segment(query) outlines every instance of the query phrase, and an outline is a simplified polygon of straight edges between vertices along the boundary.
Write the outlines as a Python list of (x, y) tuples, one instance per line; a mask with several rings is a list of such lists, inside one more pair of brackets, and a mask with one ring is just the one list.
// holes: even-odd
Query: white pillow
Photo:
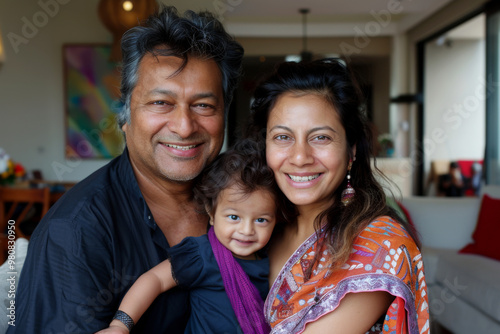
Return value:
[(480, 207), (481, 199), (476, 197), (415, 197), (403, 198), (402, 203), (409, 212), (411, 218), (419, 234), (423, 246), (438, 248), (452, 249), (459, 250), (472, 241), (472, 234), (475, 228)]
[(487, 194), (491, 197), (493, 198), (500, 199), (500, 186), (498, 185), (483, 185), (481, 188), (481, 198), (483, 194)]
[[(5, 333), (8, 328), (10, 319), (8, 316), (10, 312), (8, 309), (10, 306), (11, 302), (14, 298), (12, 292), (15, 294), (21, 271), (26, 255), (28, 247), (28, 240), (23, 238), (18, 238), (15, 243), (15, 249), (14, 247), (15, 254), (11, 254), (14, 256), (15, 268), (11, 267), (8, 260), (0, 266), (0, 318), (0, 333)], [(8, 279), (15, 275), (15, 283), (14, 280), (10, 280)], [(14, 283), (12, 286), (12, 291), (11, 288), (11, 283)]]

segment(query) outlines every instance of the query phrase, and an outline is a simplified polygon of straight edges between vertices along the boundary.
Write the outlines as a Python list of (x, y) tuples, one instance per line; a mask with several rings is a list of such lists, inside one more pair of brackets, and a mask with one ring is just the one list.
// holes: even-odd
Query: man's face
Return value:
[(124, 131), (131, 161), (136, 171), (149, 179), (159, 178), (181, 182), (192, 180), (199, 175), (203, 168), (217, 156), (223, 143), (224, 130), (224, 104), (221, 74), (217, 64), (212, 60), (205, 60), (190, 57), (185, 68), (181, 72), (174, 74), (181, 65), (182, 60), (176, 57), (156, 57), (147, 53), (140, 62), (138, 73), (138, 80), (131, 97), (131, 120), (122, 127)]

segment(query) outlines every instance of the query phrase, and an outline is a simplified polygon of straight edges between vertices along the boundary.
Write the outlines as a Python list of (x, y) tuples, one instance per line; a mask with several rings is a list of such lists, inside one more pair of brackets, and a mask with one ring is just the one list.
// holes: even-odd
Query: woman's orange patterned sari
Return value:
[[(328, 259), (330, 254), (325, 245), (320, 249), (321, 256), (308, 281), (304, 282), (304, 272), (313, 259), (316, 251), (317, 235), (313, 234), (300, 246), (283, 267), (272, 287), (265, 303), (265, 315), (272, 328), (272, 333), (301, 333), (307, 324), (336, 309), (344, 295), (351, 292), (386, 291), (395, 296), (394, 301), (380, 323), (373, 326), (369, 333), (418, 334), (429, 333), (429, 318), (427, 292), (424, 276), (423, 264), (420, 251), (411, 237), (397, 222), (388, 217), (380, 217), (368, 225), (355, 240), (351, 256), (346, 264), (335, 270), (331, 271)], [(319, 237), (324, 237), (320, 232)]]

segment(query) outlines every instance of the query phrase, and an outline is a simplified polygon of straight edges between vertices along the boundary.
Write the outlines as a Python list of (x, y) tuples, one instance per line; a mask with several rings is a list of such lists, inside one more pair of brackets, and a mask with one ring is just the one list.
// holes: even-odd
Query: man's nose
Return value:
[(187, 138), (195, 132), (197, 131), (197, 123), (195, 115), (194, 116), (189, 107), (185, 106), (177, 106), (169, 115), (168, 127), (170, 131), (174, 132), (182, 138)]

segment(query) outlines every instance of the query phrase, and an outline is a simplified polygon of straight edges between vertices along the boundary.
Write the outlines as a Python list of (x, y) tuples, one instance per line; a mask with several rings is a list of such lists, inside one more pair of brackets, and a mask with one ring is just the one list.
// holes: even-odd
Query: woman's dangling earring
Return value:
[(342, 202), (344, 206), (346, 206), (353, 201), (353, 197), (355, 196), (355, 191), (352, 187), (350, 183), (351, 176), (350, 174), (352, 166), (353, 161), (352, 158), (349, 162), (348, 168), (347, 179), (347, 185), (346, 189), (344, 189), (341, 195), (341, 202)]

